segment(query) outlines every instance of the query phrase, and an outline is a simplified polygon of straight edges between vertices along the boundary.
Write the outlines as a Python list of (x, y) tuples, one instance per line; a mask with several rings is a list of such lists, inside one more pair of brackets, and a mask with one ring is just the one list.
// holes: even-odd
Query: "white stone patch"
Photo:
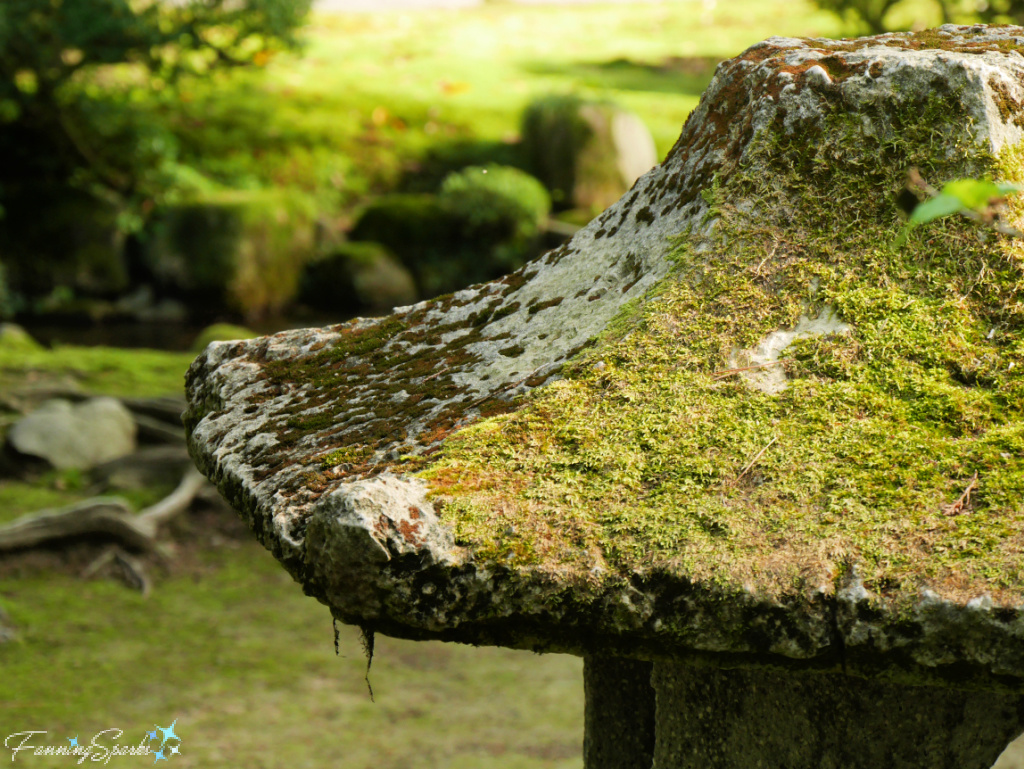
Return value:
[(801, 316), (793, 329), (775, 331), (763, 339), (754, 350), (735, 350), (730, 357), (730, 368), (745, 369), (737, 373), (753, 388), (772, 395), (777, 394), (786, 389), (788, 381), (783, 368), (781, 355), (794, 340), (833, 334), (847, 334), (853, 328), (842, 321), (831, 306), (826, 305), (816, 317)]

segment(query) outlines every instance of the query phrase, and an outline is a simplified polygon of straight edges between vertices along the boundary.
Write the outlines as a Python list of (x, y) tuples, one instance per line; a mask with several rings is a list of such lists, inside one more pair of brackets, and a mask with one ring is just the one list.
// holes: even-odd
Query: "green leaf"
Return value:
[(961, 200), (943, 191), (938, 195), (920, 203), (915, 208), (910, 218), (910, 225), (916, 225), (926, 223), (945, 216), (963, 211), (967, 208)]
[(1011, 192), (1019, 191), (1019, 186), (1005, 183), (1000, 184), (987, 180), (961, 179), (950, 182), (942, 188), (942, 195), (949, 195), (961, 202), (964, 208), (978, 212), (983, 212), (991, 205), (993, 201)]
[(989, 180), (959, 179), (947, 183), (940, 193), (918, 204), (893, 243), (893, 248), (899, 248), (905, 243), (911, 230), (917, 226), (952, 214), (972, 212), (983, 213), (998, 199), (1021, 191), (1024, 187), (1018, 184), (1005, 182), (993, 182)]

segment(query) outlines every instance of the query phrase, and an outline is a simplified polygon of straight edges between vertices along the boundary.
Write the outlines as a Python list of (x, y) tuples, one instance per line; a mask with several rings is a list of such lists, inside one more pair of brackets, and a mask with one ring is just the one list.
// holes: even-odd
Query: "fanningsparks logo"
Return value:
[(121, 745), (116, 743), (123, 735), (122, 729), (112, 728), (97, 732), (88, 743), (80, 743), (78, 735), (65, 738), (68, 744), (42, 744), (48, 732), (39, 730), (22, 731), (8, 735), (3, 745), (11, 752), (11, 761), (30, 756), (64, 756), (75, 759), (79, 765), (87, 761), (107, 763), (114, 757), (144, 757), (153, 756), (153, 763), (180, 755), (181, 739), (174, 731), (176, 720), (166, 727), (155, 725), (153, 729), (146, 732), (136, 745)]

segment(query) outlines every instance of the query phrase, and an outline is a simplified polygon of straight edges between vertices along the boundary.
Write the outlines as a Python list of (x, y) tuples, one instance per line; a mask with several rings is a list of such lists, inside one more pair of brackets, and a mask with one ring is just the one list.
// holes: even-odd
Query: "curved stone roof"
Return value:
[[(1024, 28), (947, 26), (938, 30), (841, 41), (771, 38), (722, 64), (666, 160), (571, 241), (505, 278), (369, 320), (209, 346), (189, 371), (187, 419), (193, 456), (298, 581), (341, 620), (395, 635), (564, 651), (707, 658), (722, 663), (843, 669), (861, 674), (1016, 687), (1024, 671), (1024, 373), (1024, 253), (1018, 243), (964, 219), (920, 227), (900, 249), (897, 199), (912, 168), (936, 185), (964, 176), (1020, 180)], [(1019, 204), (1010, 201), (1000, 215), (1016, 220)]]

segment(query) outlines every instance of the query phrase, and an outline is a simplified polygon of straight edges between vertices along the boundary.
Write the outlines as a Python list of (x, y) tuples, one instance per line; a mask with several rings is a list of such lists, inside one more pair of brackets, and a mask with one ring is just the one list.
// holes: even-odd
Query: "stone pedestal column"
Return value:
[(652, 666), (650, 662), (618, 658), (603, 658), (587, 657), (584, 664), (585, 707), (584, 766), (588, 769), (651, 769), (655, 738), (655, 697), (651, 682)]
[(659, 661), (654, 667), (653, 682), (657, 698), (655, 768), (669, 769), (989, 769), (1010, 741), (1024, 729), (1024, 697), (946, 688), (901, 686), (832, 673), (802, 673), (761, 670), (726, 670)]

